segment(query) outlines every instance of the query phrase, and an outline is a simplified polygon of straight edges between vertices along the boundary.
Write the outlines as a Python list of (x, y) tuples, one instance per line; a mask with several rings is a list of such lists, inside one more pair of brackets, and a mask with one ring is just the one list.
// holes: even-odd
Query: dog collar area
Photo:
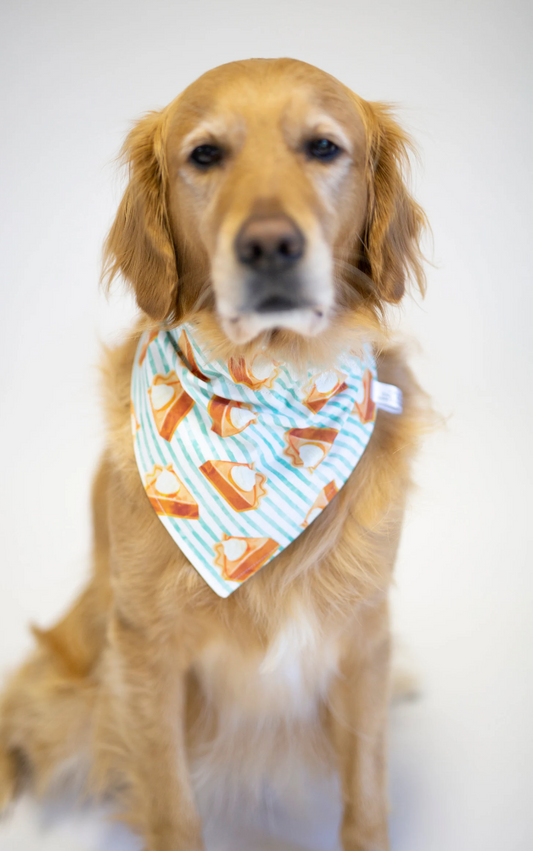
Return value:
[(225, 360), (211, 358), (193, 323), (184, 323), (173, 329), (146, 331), (139, 340), (132, 371), (131, 412), (135, 457), (145, 491), (152, 507), (171, 536), (201, 576), (219, 596), (226, 597), (278, 555), (308, 527), (337, 494), (361, 458), (373, 432), (377, 408), (401, 413), (401, 390), (377, 380), (375, 357), (368, 346), (361, 358), (346, 354), (331, 370), (309, 371), (306, 377), (296, 376), (289, 366), (261, 352), (249, 360), (236, 356)]

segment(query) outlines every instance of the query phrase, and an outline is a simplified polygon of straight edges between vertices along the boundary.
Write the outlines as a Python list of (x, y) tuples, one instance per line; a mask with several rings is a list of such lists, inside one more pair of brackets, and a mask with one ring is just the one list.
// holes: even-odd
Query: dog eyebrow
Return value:
[(321, 137), (331, 138), (331, 141), (337, 143), (350, 153), (352, 149), (352, 145), (350, 140), (338, 123), (333, 120), (329, 115), (311, 115), (308, 124), (308, 133), (313, 134), (316, 138)]
[(206, 124), (196, 128), (187, 135), (182, 141), (181, 150), (183, 154), (187, 154), (192, 149), (200, 144), (206, 143), (215, 140), (218, 135), (214, 124)]
[(187, 155), (195, 147), (202, 144), (209, 144), (214, 142), (225, 141), (228, 133), (228, 124), (227, 120), (220, 118), (213, 118), (200, 124), (184, 137), (181, 144), (181, 151), (183, 155)]

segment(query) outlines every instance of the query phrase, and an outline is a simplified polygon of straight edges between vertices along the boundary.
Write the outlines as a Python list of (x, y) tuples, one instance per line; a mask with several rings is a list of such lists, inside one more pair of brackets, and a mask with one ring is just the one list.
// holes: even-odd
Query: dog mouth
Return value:
[(301, 309), (302, 306), (295, 300), (281, 293), (279, 294), (271, 294), (258, 303), (255, 308), (255, 312), (262, 314), (275, 313)]
[(250, 342), (264, 331), (284, 330), (291, 331), (303, 337), (314, 337), (321, 333), (329, 323), (329, 310), (324, 306), (313, 305), (301, 306), (295, 306), (290, 300), (276, 296), (265, 301), (259, 309), (232, 313), (228, 315), (219, 314), (219, 320), (222, 328), (230, 340), (237, 344), (244, 344)]

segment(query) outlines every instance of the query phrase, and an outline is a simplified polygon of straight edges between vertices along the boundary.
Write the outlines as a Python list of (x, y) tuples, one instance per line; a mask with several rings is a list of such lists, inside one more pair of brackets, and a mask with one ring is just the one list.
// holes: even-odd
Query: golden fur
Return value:
[[(409, 276), (424, 290), (419, 240), (426, 219), (405, 185), (408, 141), (386, 106), (363, 101), (327, 74), (294, 60), (253, 60), (226, 65), (203, 76), (165, 110), (148, 115), (133, 128), (124, 146), (131, 177), (105, 246), (105, 273), (109, 282), (120, 272), (133, 288), (144, 315), (128, 341), (105, 354), (103, 372), (109, 441), (93, 487), (94, 569), (87, 588), (63, 619), (50, 630), (36, 630), (37, 650), (6, 686), (0, 707), (0, 811), (28, 782), (41, 795), (67, 770), (78, 769), (90, 791), (112, 791), (120, 800), (122, 817), (142, 835), (147, 851), (198, 851), (203, 847), (192, 787), (202, 785), (237, 797), (239, 786), (259, 790), (264, 776), (293, 787), (299, 783), (298, 766), (333, 765), (340, 770), (344, 803), (342, 840), (345, 851), (383, 851), (388, 847), (385, 738), (390, 644), (387, 601), (413, 456), (424, 421), (424, 399), (398, 349), (388, 345), (383, 318), (384, 304), (399, 302)], [(147, 501), (134, 458), (130, 428), (130, 374), (140, 330), (163, 319), (174, 323), (195, 314), (219, 354), (252, 353), (260, 346), (296, 365), (331, 364), (340, 350), (370, 340), (377, 347), (379, 379), (402, 388), (405, 413), (396, 416), (380, 411), (368, 449), (338, 496), (297, 540), (228, 599), (219, 599), (177, 548)], [(291, 214), (305, 234), (310, 247), (333, 259), (334, 304), (325, 326), (314, 338), (272, 326), (251, 339), (232, 340), (224, 330), (217, 301), (232, 294), (231, 240), (260, 197)], [(319, 110), (346, 139), (350, 156), (332, 167), (307, 163), (288, 141), (280, 155), (281, 131), (295, 134), (310, 109)], [(212, 112), (235, 156), (228, 167), (211, 176), (190, 172), (182, 144)]]

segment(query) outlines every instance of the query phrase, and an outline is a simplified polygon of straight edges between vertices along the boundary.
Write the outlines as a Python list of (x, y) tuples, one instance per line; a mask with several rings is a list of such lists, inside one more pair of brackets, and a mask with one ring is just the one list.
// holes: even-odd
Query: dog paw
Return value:
[(15, 797), (16, 791), (16, 768), (14, 760), (12, 756), (0, 747), (0, 817), (4, 814)]

